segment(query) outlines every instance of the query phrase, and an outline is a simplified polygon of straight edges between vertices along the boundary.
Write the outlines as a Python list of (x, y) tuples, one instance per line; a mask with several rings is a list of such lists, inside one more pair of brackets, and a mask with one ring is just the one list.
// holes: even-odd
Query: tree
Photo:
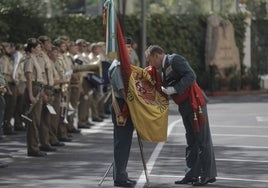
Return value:
[(0, 7), (2, 7), (0, 14), (0, 30), (2, 41), (13, 42), (17, 42), (24, 43), (28, 37), (36, 37), (36, 35), (44, 32), (43, 24), (42, 24), (42, 19), (39, 15), (45, 12), (41, 10), (42, 3), (38, 2), (34, 0), (23, 1), (15, 0), (2, 0), (0, 3)]
[(248, 1), (246, 2), (247, 8), (252, 14), (253, 15), (253, 19), (263, 19), (268, 18), (267, 15), (267, 0), (255, 0), (253, 1)]

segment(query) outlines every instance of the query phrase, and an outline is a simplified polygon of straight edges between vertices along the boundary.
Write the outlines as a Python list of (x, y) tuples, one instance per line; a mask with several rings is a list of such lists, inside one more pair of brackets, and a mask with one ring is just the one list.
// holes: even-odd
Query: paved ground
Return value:
[[(205, 187), (218, 188), (243, 188), (241, 187), (258, 188), (268, 188), (268, 93), (238, 96), (233, 96), (211, 97), (208, 106), (211, 129), (215, 151), (218, 173), (217, 182)], [(98, 184), (112, 162), (112, 127), (111, 120), (107, 119), (105, 122), (97, 124), (89, 130), (84, 129), (81, 134), (74, 134), (72, 142), (63, 147), (59, 148), (57, 152), (49, 153), (47, 157), (43, 158), (26, 157), (26, 151), (25, 132), (21, 132), (17, 135), (13, 136), (7, 136), (0, 140), (0, 161), (9, 163), (9, 168), (0, 169), (0, 187), (25, 187), (43, 188), (47, 187), (58, 188), (91, 188), (100, 187)], [(184, 131), (180, 116), (177, 115), (177, 110), (175, 105), (171, 104), (170, 108), (169, 123), (169, 134), (167, 142), (163, 143), (144, 143), (144, 156), (147, 163), (150, 185), (151, 188), (191, 187), (191, 185), (175, 186), (174, 181), (183, 177), (185, 165), (184, 160), (184, 152), (185, 144)], [(138, 183), (136, 187), (147, 187), (140, 155), (136, 134), (134, 134), (133, 144), (128, 167), (129, 175), (132, 179), (136, 179)], [(112, 174), (110, 170), (101, 186), (105, 188), (113, 187)]]

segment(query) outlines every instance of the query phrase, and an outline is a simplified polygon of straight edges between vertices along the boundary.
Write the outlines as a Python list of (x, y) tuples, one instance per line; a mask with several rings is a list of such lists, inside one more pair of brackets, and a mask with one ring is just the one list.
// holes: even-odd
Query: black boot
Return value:
[(14, 135), (17, 134), (13, 131), (12, 126), (10, 123), (5, 121), (3, 124), (3, 134), (6, 135)]

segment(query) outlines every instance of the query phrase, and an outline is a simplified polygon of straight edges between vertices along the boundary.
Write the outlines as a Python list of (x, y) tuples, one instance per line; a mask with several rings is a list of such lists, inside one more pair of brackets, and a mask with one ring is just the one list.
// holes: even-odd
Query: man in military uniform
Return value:
[(27, 130), (27, 148), (28, 156), (42, 157), (46, 156), (46, 152), (40, 151), (40, 138), (39, 140), (40, 131), (41, 115), (43, 103), (43, 98), (42, 100), (43, 95), (44, 77), (45, 71), (42, 67), (41, 63), (37, 60), (36, 56), (40, 54), (41, 47), (39, 41), (35, 38), (29, 38), (27, 41), (27, 46), (25, 50), (27, 54), (27, 56), (25, 60), (24, 69), (26, 80), (26, 95), (28, 103), (27, 104), (29, 108), (28, 116), (33, 121), (28, 123)]
[[(54, 124), (53, 129), (54, 134), (57, 135), (58, 139), (60, 139), (58, 132), (60, 131), (59, 126), (62, 122), (61, 115), (61, 99), (62, 95), (61, 84), (64, 84), (66, 80), (62, 79), (61, 78), (61, 77), (57, 69), (56, 70), (56, 66), (58, 59), (59, 55), (59, 51), (58, 47), (54, 46), (53, 46), (51, 51), (48, 54), (51, 61), (53, 76), (54, 80), (53, 93), (53, 104), (52, 104), (56, 112), (56, 114), (52, 116), (51, 117), (51, 122), (55, 123)], [(61, 142), (51, 142), (51, 145), (54, 146), (64, 146), (65, 144)]]
[(5, 101), (4, 97), (3, 97), (6, 91), (6, 83), (4, 78), (2, 74), (2, 67), (0, 64), (0, 130), (2, 127), (3, 119), (5, 111)]
[(52, 107), (53, 101), (53, 89), (54, 83), (53, 70), (52, 63), (48, 55), (48, 52), (50, 52), (52, 47), (51, 39), (47, 36), (41, 36), (37, 39), (40, 41), (41, 47), (41, 51), (38, 55), (37, 58), (40, 63), (43, 67), (44, 71), (43, 80), (44, 78), (44, 92), (45, 96), (44, 98), (42, 111), (41, 120), (40, 144), (41, 143), (40, 149), (43, 151), (51, 152), (52, 151), (56, 151), (56, 148), (51, 147), (51, 144), (55, 145), (55, 144), (59, 143), (55, 130), (55, 125), (57, 128), (57, 123), (51, 121), (51, 118), (52, 114), (50, 114), (49, 108), (54, 108)]
[[(87, 79), (87, 73), (85, 72), (86, 73), (81, 73), (81, 85), (82, 90), (80, 94), (80, 96), (78, 108), (78, 128), (91, 128), (89, 127), (93, 125), (91, 122), (89, 122), (90, 109), (92, 100), (92, 86)], [(87, 50), (87, 45), (85, 40), (83, 39), (78, 39), (77, 38), (76, 43), (78, 47), (78, 52), (75, 56), (74, 58), (79, 60), (84, 63), (83, 64), (83, 65), (87, 65), (90, 63), (88, 58), (86, 54)]]
[[(6, 83), (4, 77), (3, 78), (1, 67), (2, 67), (0, 63), (0, 137), (2, 136), (1, 132), (2, 128), (3, 118), (5, 110), (5, 100), (3, 96), (5, 94), (6, 90)], [(0, 162), (0, 168), (4, 168), (8, 166), (6, 163), (4, 163)]]
[(162, 71), (163, 78), (163, 84), (162, 91), (173, 98), (174, 102), (178, 105), (185, 129), (187, 145), (186, 150), (186, 163), (187, 167), (185, 177), (181, 180), (175, 181), (175, 184), (186, 184), (191, 183), (195, 186), (203, 186), (209, 183), (212, 183), (216, 181), (217, 172), (213, 147), (208, 118), (206, 106), (205, 95), (196, 83), (196, 75), (185, 58), (179, 54), (166, 55), (161, 47), (156, 45), (153, 45), (148, 47), (145, 53), (149, 63), (157, 69)]
[(69, 88), (69, 84), (70, 76), (65, 74), (71, 69), (67, 62), (65, 56), (62, 54), (66, 53), (67, 49), (67, 45), (65, 41), (61, 39), (57, 39), (53, 41), (54, 45), (58, 47), (58, 58), (56, 62), (55, 67), (59, 75), (61, 80), (65, 80), (63, 81), (65, 82), (60, 85), (61, 91), (61, 110), (60, 114), (61, 114), (60, 118), (60, 122), (58, 130), (58, 137), (60, 141), (66, 142), (70, 142), (72, 140), (68, 137), (67, 133), (68, 129), (75, 129), (73, 125), (70, 125), (67, 119), (68, 114)]
[[(93, 84), (93, 89), (91, 107), (91, 111), (92, 121), (95, 122), (102, 122), (104, 117), (103, 114), (101, 114), (99, 113), (104, 111), (104, 110), (100, 108), (104, 108), (104, 103), (100, 104), (101, 99), (103, 99), (102, 91), (103, 87), (99, 85)], [(91, 46), (91, 51), (89, 55), (88, 55), (90, 62), (90, 64), (95, 63), (99, 61), (100, 63), (102, 60), (100, 55), (101, 53), (101, 46), (97, 43), (92, 43)], [(103, 75), (98, 75), (101, 76)]]
[[(74, 119), (76, 111), (77, 111), (75, 103), (73, 103), (73, 98), (78, 98), (76, 97), (80, 95), (80, 90), (75, 90), (80, 86), (79, 84), (80, 78), (79, 73), (73, 73), (68, 75), (68, 81), (69, 79), (68, 85), (68, 89), (66, 93), (67, 105), (68, 111), (67, 121), (68, 123), (66, 124), (67, 128), (67, 132), (72, 133), (80, 133), (81, 131), (82, 130), (76, 128), (78, 127), (74, 125)], [(57, 38), (58, 41), (61, 41), (65, 43), (65, 44), (59, 46), (59, 52), (61, 55), (62, 60), (65, 62), (65, 71), (69, 72), (73, 69), (74, 65), (74, 60), (73, 56), (77, 53), (77, 45), (72, 41), (71, 41), (69, 37), (65, 35), (62, 35)], [(72, 92), (74, 88), (75, 92)], [(69, 113), (70, 110), (71, 113)]]
[(2, 45), (4, 53), (0, 59), (0, 63), (2, 66), (2, 73), (7, 84), (7, 86), (6, 84), (7, 91), (4, 96), (5, 98), (6, 105), (4, 119), (3, 129), (3, 133), (7, 135), (14, 134), (13, 129), (11, 123), (11, 119), (13, 118), (15, 109), (16, 107), (17, 91), (15, 82), (12, 76), (13, 70), (13, 63), (12, 56), (15, 51), (10, 43), (3, 42)]
[[(113, 162), (114, 172), (113, 176), (114, 182), (114, 186), (121, 187), (135, 187), (136, 181), (131, 180), (128, 178), (128, 174), (126, 170), (131, 146), (134, 127), (131, 118), (130, 114), (128, 114), (125, 124), (121, 124), (120, 120), (118, 117), (119, 113), (117, 109), (120, 109), (121, 113), (124, 108), (126, 104), (127, 106), (126, 99), (126, 93), (125, 93), (123, 81), (120, 68), (120, 62), (114, 60), (109, 69), (109, 75), (111, 86), (112, 84), (114, 98), (113, 99), (112, 119), (114, 126), (114, 164)], [(127, 39), (125, 41), (130, 56), (132, 48), (131, 47), (131, 40)]]
[[(71, 74), (71, 76), (69, 90), (69, 98), (71, 107), (75, 109), (75, 112), (75, 113), (68, 115), (68, 123), (72, 125), (74, 125), (74, 122), (75, 114), (76, 112), (77, 114), (77, 108), (78, 106), (81, 89), (81, 83), (80, 85), (81, 79), (81, 74), (78, 72)], [(76, 43), (72, 41), (69, 42), (67, 57), (72, 64), (72, 69), (73, 69), (78, 66), (80, 66), (79, 64), (75, 62), (74, 56), (78, 53), (78, 47)], [(82, 130), (78, 129), (72, 128), (74, 129), (69, 129), (68, 132), (73, 133), (80, 133), (81, 131)]]
[(16, 44), (16, 51), (14, 55), (14, 66), (12, 76), (15, 82), (17, 90), (16, 106), (14, 114), (14, 130), (17, 131), (26, 131), (26, 128), (23, 119), (21, 118), (21, 114), (23, 114), (27, 110), (25, 107), (25, 95), (24, 97), (26, 85), (26, 81), (24, 73), (24, 63), (25, 57), (24, 46), (21, 44)]

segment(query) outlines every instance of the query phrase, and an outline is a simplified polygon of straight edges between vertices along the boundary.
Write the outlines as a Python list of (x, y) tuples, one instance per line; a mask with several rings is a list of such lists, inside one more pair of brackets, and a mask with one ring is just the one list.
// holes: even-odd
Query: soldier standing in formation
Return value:
[[(89, 123), (90, 108), (92, 100), (92, 86), (89, 82), (87, 78), (87, 73), (82, 72), (81, 75), (81, 89), (78, 107), (78, 128), (91, 128), (89, 127), (93, 125), (90, 121)], [(76, 43), (78, 47), (78, 53), (74, 56), (75, 60), (79, 59), (82, 63), (82, 65), (89, 65), (90, 63), (88, 58), (86, 54), (87, 50), (87, 45), (85, 40), (83, 39), (78, 39), (76, 42)]]
[(58, 47), (58, 57), (55, 63), (55, 67), (59, 75), (61, 80), (63, 80), (63, 81), (60, 85), (61, 92), (60, 109), (60, 121), (58, 129), (58, 137), (60, 141), (66, 142), (70, 142), (71, 140), (68, 136), (68, 129), (70, 130), (75, 129), (73, 125), (70, 125), (67, 119), (68, 113), (68, 109), (69, 89), (69, 84), (70, 76), (67, 76), (66, 73), (69, 69), (68, 67), (69, 67), (65, 59), (64, 53), (66, 53), (67, 49), (67, 45), (65, 41), (61, 39), (58, 38), (53, 42), (56, 47)]
[(27, 54), (25, 61), (24, 72), (25, 72), (27, 92), (26, 96), (28, 101), (28, 109), (32, 109), (29, 115), (32, 121), (32, 122), (27, 124), (27, 148), (28, 156), (35, 156), (39, 157), (46, 156), (45, 152), (40, 151), (40, 137), (39, 135), (40, 131), (41, 115), (43, 103), (43, 89), (44, 83), (43, 75), (45, 74), (41, 64), (38, 61), (36, 57), (41, 51), (41, 47), (39, 41), (35, 38), (29, 38), (27, 41), (27, 46), (25, 50)]
[(14, 130), (17, 131), (26, 131), (25, 123), (21, 117), (21, 114), (25, 112), (27, 110), (25, 107), (25, 95), (24, 97), (26, 86), (26, 81), (24, 73), (24, 67), (25, 55), (24, 46), (21, 44), (17, 44), (16, 47), (16, 51), (14, 55), (14, 61), (13, 78), (15, 81), (15, 82), (17, 89), (17, 94), (16, 105), (14, 115)]
[(3, 131), (4, 134), (9, 135), (15, 134), (15, 132), (14, 132), (11, 124), (11, 120), (14, 114), (16, 106), (17, 92), (15, 81), (13, 78), (13, 62), (12, 57), (14, 53), (15, 52), (13, 47), (10, 43), (4, 42), (3, 44), (2, 42), (3, 53), (1, 58), (0, 59), (0, 63), (2, 67), (2, 73), (4, 77), (6, 84), (7, 91), (4, 96), (6, 104), (5, 112), (4, 116)]
[[(4, 78), (2, 74), (2, 67), (0, 63), (0, 137), (2, 137), (2, 131), (1, 133), (2, 128), (3, 118), (5, 110), (5, 102), (4, 95), (6, 91), (6, 83)], [(4, 168), (8, 166), (7, 164), (0, 162), (0, 168)]]
[[(64, 146), (64, 142), (68, 142), (72, 141), (67, 133), (81, 133), (80, 128), (89, 128), (94, 124), (89, 121), (91, 116), (93, 121), (102, 122), (104, 117), (103, 100), (102, 86), (93, 86), (88, 79), (88, 73), (94, 70), (86, 70), (82, 67), (77, 69), (76, 66), (87, 65), (96, 61), (102, 61), (104, 56), (100, 54), (101, 52), (101, 45), (97, 43), (91, 46), (93, 50), (92, 57), (89, 55), (91, 50), (88, 43), (83, 39), (79, 39), (75, 42), (70, 41), (67, 37), (59, 37), (53, 42), (53, 46), (50, 38), (44, 35), (37, 38), (29, 38), (24, 46), (18, 45), (16, 49), (10, 43), (2, 43), (1, 55), (0, 59), (3, 77), (6, 84), (4, 88), (0, 88), (1, 93), (5, 98), (0, 104), (5, 107), (3, 115), (4, 134), (16, 134), (13, 130), (27, 130), (27, 155), (37, 157), (46, 156), (46, 152), (57, 151), (53, 146)], [(78, 112), (78, 121), (77, 126), (75, 126), (75, 112)], [(95, 88), (94, 99), (94, 103), (92, 103), (92, 93)], [(12, 124), (12, 118), (14, 118), (14, 124)], [(71, 70), (79, 70), (74, 72)], [(70, 108), (73, 110), (71, 114)]]

